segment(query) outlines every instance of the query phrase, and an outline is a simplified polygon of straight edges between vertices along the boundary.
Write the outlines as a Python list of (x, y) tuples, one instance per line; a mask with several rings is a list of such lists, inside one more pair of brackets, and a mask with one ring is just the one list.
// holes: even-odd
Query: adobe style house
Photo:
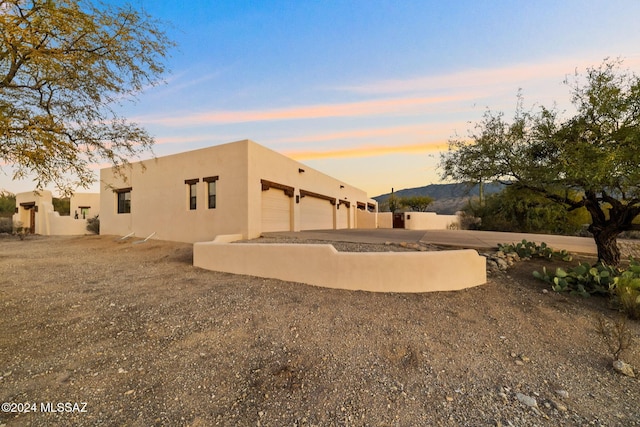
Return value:
[(313, 169), (249, 140), (235, 142), (134, 163), (117, 173), (113, 168), (102, 169), (100, 175), (101, 186), (100, 205), (101, 234), (125, 236), (134, 233), (138, 238), (153, 235), (154, 239), (184, 242), (212, 241), (217, 235), (240, 234), (245, 238), (257, 238), (262, 232), (277, 231), (295, 231), (317, 229), (376, 228), (377, 203), (363, 191)]
[(86, 220), (100, 214), (100, 196), (96, 193), (76, 193), (70, 199), (70, 216), (61, 216), (54, 210), (52, 192), (47, 190), (42, 190), (38, 192), (34, 191), (20, 193), (16, 194), (16, 207), (13, 222), (23, 227), (30, 233), (44, 235), (79, 235), (88, 234)]

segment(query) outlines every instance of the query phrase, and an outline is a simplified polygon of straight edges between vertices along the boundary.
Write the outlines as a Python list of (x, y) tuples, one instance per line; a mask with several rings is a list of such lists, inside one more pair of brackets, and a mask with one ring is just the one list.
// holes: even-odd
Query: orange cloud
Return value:
[(439, 104), (474, 98), (474, 94), (466, 93), (450, 96), (406, 98), (382, 99), (348, 103), (316, 105), (264, 110), (240, 111), (216, 111), (179, 116), (158, 118), (150, 117), (139, 117), (137, 121), (148, 123), (156, 123), (168, 126), (176, 126), (210, 124), (224, 124), (261, 121), (276, 121), (323, 118), (332, 117), (350, 117), (408, 112), (427, 105)]
[(297, 137), (291, 137), (277, 140), (280, 142), (318, 142), (336, 140), (380, 137), (405, 134), (411, 134), (423, 136), (435, 133), (430, 131), (431, 126), (422, 125), (400, 126), (384, 128), (362, 129), (338, 132), (318, 134), (305, 135)]
[(282, 153), (296, 160), (307, 160), (335, 158), (377, 157), (392, 154), (406, 154), (432, 152), (442, 151), (448, 148), (448, 142), (430, 142), (428, 143), (410, 144), (395, 146), (365, 146), (325, 151), (308, 150), (304, 151), (286, 151)]

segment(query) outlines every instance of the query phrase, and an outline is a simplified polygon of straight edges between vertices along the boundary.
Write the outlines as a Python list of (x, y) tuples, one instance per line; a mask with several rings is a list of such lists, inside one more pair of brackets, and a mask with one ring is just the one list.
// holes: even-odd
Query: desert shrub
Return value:
[(584, 207), (569, 212), (557, 203), (552, 202), (536, 193), (526, 189), (513, 186), (509, 186), (502, 191), (486, 198), (483, 204), (471, 202), (465, 211), (469, 216), (480, 218), (480, 222), (475, 226), (480, 230), (491, 230), (498, 231), (574, 235), (578, 233), (584, 224), (590, 222), (590, 216)]
[(616, 278), (615, 285), (612, 291), (614, 299), (624, 313), (625, 312), (631, 319), (640, 319), (640, 263), (634, 260), (632, 260), (628, 269), (620, 274), (622, 275)]
[(624, 269), (619, 269), (600, 263), (594, 265), (584, 262), (573, 268), (567, 269), (557, 268), (554, 273), (550, 273), (544, 267), (542, 272), (534, 271), (533, 275), (538, 279), (545, 281), (551, 284), (553, 290), (559, 292), (568, 292), (572, 294), (587, 296), (595, 294), (610, 295), (613, 300), (626, 315), (634, 319), (640, 319), (640, 262), (631, 258), (628, 267)]
[(603, 339), (614, 360), (619, 360), (622, 353), (632, 346), (633, 340), (632, 334), (627, 324), (626, 318), (622, 317), (613, 322), (608, 321), (601, 315), (596, 317), (596, 329), (597, 331)]
[(0, 218), (0, 233), (6, 233), (11, 234), (13, 231), (13, 222), (11, 218)]
[(604, 295), (608, 294), (614, 285), (617, 274), (616, 269), (601, 263), (598, 263), (593, 266), (586, 262), (580, 264), (574, 268), (565, 269), (558, 267), (554, 273), (548, 272), (545, 267), (542, 272), (534, 271), (533, 274), (535, 278), (545, 281), (551, 284), (553, 290), (557, 292), (566, 292), (583, 296), (589, 296), (595, 294), (599, 294)]
[(99, 216), (96, 215), (95, 217), (87, 219), (87, 223), (86, 227), (87, 231), (89, 231), (95, 234), (100, 234), (100, 223)]
[(549, 259), (560, 259), (564, 261), (572, 261), (572, 256), (565, 250), (561, 250), (557, 251), (550, 247), (545, 243), (543, 242), (539, 245), (534, 242), (530, 242), (524, 239), (520, 243), (498, 244), (498, 250), (504, 253), (517, 253), (520, 258), (530, 258), (535, 257)]

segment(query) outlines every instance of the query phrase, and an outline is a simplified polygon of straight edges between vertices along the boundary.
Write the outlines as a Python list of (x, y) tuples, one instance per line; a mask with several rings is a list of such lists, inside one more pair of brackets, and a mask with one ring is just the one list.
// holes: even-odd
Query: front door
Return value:
[(35, 214), (36, 212), (35, 207), (31, 207), (31, 209), (29, 209), (30, 215), (30, 220), (29, 229), (31, 234), (35, 234), (35, 223), (36, 225), (35, 218)]
[(405, 222), (404, 213), (394, 213), (393, 216), (393, 228), (400, 228), (404, 229), (405, 227)]

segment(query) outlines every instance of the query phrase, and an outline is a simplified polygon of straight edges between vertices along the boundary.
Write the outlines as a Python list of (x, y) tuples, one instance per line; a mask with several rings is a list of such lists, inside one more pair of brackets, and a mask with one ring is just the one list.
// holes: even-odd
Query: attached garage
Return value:
[(335, 198), (330, 197), (310, 192), (304, 190), (300, 190), (300, 230), (311, 230), (334, 229), (334, 222)]
[(262, 180), (261, 220), (261, 229), (263, 232), (286, 231), (291, 231), (291, 208), (293, 193), (293, 188), (286, 186)]

